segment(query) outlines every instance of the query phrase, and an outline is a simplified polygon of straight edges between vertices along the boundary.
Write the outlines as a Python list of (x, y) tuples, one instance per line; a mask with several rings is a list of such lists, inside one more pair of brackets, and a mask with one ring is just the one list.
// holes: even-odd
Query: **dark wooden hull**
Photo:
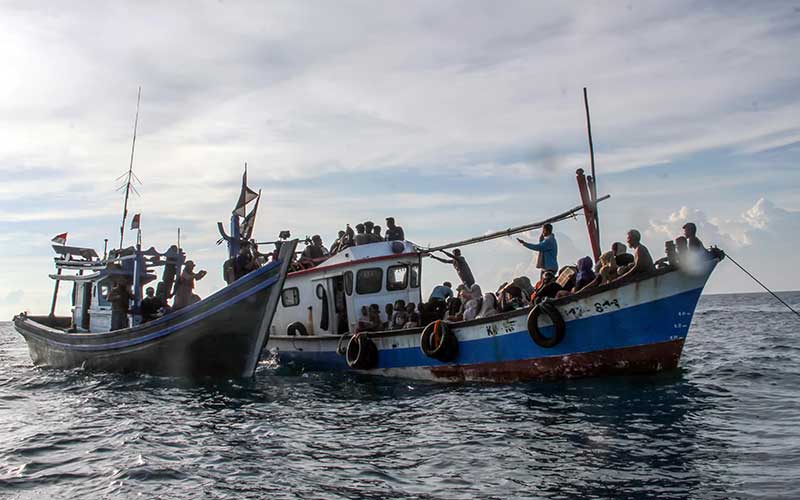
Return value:
[(21, 315), (14, 318), (15, 327), (27, 342), (34, 365), (61, 368), (81, 367), (89, 370), (191, 377), (223, 377), (228, 378), (249, 377), (253, 375), (262, 349), (268, 340), (269, 328), (286, 275), (290, 253), (295, 245), (284, 245), (286, 251), (279, 260), (247, 275), (200, 302), (143, 325), (116, 331), (101, 333), (67, 333), (51, 326), (57, 326), (51, 318)]

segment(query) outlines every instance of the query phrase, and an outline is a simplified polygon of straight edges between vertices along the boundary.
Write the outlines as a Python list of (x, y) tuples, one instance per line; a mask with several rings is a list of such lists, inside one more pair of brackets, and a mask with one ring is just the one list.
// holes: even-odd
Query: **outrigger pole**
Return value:
[[(433, 247), (423, 248), (425, 247), (417, 247), (417, 251), (426, 253), (474, 244), (499, 238), (509, 236), (531, 230), (540, 228), (546, 224), (553, 223), (572, 218), (578, 212), (585, 209), (584, 205), (579, 205), (567, 211), (547, 219), (540, 221), (506, 229), (481, 236)], [(596, 203), (610, 198), (610, 195), (606, 195), (596, 200)]]
[(135, 189), (132, 185), (132, 179), (135, 178), (138, 182), (138, 178), (133, 172), (132, 168), (134, 157), (135, 145), (138, 122), (141, 92), (141, 86), (138, 87), (137, 106), (133, 135), (132, 147), (130, 159), (129, 169), (127, 173), (127, 180), (125, 186), (125, 194), (122, 220), (120, 228), (120, 238), (119, 249), (122, 248), (124, 237), (125, 223), (127, 216), (127, 209), (130, 191)]

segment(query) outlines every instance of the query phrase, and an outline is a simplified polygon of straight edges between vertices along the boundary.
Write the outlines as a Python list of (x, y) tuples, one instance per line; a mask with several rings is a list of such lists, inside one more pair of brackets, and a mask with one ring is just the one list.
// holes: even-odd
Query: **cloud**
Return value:
[[(698, 235), (705, 243), (717, 245), (774, 289), (797, 289), (798, 268), (790, 264), (796, 260), (794, 242), (800, 231), (800, 211), (786, 210), (761, 197), (755, 204), (735, 218), (709, 217), (701, 210), (684, 207), (670, 214), (666, 220), (652, 220), (648, 233), (652, 237), (659, 236), (671, 239), (682, 233), (681, 226), (687, 222), (694, 222), (698, 227)], [(717, 276), (712, 281), (712, 290), (757, 290), (757, 286), (723, 261), (723, 265), (717, 272)]]

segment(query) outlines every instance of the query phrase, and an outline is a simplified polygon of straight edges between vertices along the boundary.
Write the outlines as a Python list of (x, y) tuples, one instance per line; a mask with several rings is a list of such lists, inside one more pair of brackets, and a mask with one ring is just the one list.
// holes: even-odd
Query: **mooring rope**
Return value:
[(749, 272), (742, 266), (737, 262), (726, 252), (725, 256), (751, 278), (775, 298), (792, 312), (800, 318), (800, 313), (794, 309), (754, 276)]

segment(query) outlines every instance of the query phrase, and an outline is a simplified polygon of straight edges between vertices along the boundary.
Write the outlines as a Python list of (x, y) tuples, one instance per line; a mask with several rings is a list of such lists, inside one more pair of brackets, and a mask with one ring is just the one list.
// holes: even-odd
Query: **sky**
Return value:
[[(0, 320), (22, 311), (47, 313), (53, 289), (51, 237), (68, 231), (68, 244), (102, 249), (104, 237), (117, 247), (123, 199), (117, 178), (128, 169), (138, 86), (143, 88), (133, 169), (142, 182), (130, 204), (130, 213), (141, 212), (144, 246), (169, 247), (181, 229), (183, 249), (209, 275), (197, 285), (201, 296), (221, 287), (225, 249), (217, 244), (216, 221), (228, 222), (238, 194), (245, 161), (251, 187), (263, 192), (255, 233), (257, 240), (272, 240), (284, 228), (301, 237), (320, 233), (327, 245), (344, 225), (394, 216), (409, 240), (421, 245), (446, 243), (545, 218), (580, 204), (574, 170), (590, 169), (582, 88), (588, 87), (599, 191), (612, 197), (600, 205), (601, 238), (604, 249), (636, 227), (655, 256), (687, 220), (697, 223), (702, 241), (722, 248), (774, 290), (798, 289), (795, 249), (800, 245), (800, 64), (800, 5), (788, 2), (381, 2), (70, 2), (69, 6), (51, 2), (0, 2), (0, 257)], [(535, 255), (510, 237), (463, 249), (479, 284), (488, 290), (516, 276), (534, 274)], [(556, 224), (561, 265), (591, 253), (583, 219)], [(707, 284), (707, 293), (757, 291), (757, 286), (729, 262), (723, 262)], [(425, 261), (422, 289), (456, 278), (451, 266)], [(68, 311), (68, 297), (62, 293), (59, 311)]]

